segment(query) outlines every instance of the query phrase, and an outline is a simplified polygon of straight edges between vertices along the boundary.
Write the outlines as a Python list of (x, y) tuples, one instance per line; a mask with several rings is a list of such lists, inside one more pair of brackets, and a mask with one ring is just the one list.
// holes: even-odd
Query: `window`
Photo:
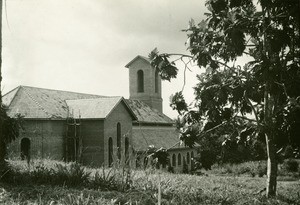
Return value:
[(187, 160), (187, 164), (191, 163), (190, 162), (190, 155), (188, 151), (187, 154), (187, 158), (186, 156)]
[(191, 155), (191, 159), (195, 158), (194, 157), (194, 152), (192, 150)]
[(117, 123), (117, 142), (118, 156), (119, 161), (121, 158), (121, 124), (119, 123)]
[(25, 160), (30, 161), (30, 139), (28, 138), (23, 138), (21, 141), (21, 159), (23, 160), (27, 159)]
[(113, 141), (111, 137), (109, 138), (108, 147), (108, 165), (111, 166), (113, 162)]
[(172, 166), (176, 166), (176, 155), (174, 153), (172, 156)]
[(181, 154), (179, 152), (178, 157), (178, 166), (182, 165), (181, 164)]
[(125, 161), (127, 165), (129, 162), (129, 140), (127, 136), (125, 139)]
[(144, 92), (144, 72), (141, 70), (140, 69), (137, 73), (137, 92)]
[(159, 87), (158, 88), (159, 84), (159, 76), (158, 69), (156, 69), (155, 74), (155, 93), (158, 93)]

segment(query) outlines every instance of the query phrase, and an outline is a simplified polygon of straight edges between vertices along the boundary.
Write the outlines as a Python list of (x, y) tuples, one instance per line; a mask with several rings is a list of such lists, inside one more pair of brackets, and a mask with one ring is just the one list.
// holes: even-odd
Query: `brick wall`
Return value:
[[(159, 75), (158, 78), (158, 91), (156, 94), (155, 89), (155, 68), (151, 67), (150, 63), (145, 61), (145, 60), (139, 58), (131, 64), (129, 68), (129, 83), (130, 99), (136, 99), (141, 100), (147, 104), (151, 107), (158, 110), (158, 111), (162, 112), (162, 107), (161, 88), (161, 79)], [(137, 84), (138, 86), (137, 77), (137, 72), (141, 69), (144, 73), (144, 92), (142, 93), (137, 92)]]
[(81, 132), (83, 149), (82, 156), (82, 160), (83, 164), (91, 166), (101, 166), (104, 162), (104, 121), (102, 120), (82, 120), (81, 123)]
[(131, 150), (132, 134), (132, 118), (128, 111), (123, 102), (120, 102), (105, 120), (104, 123), (104, 161), (105, 165), (108, 165), (108, 141), (110, 137), (111, 137), (113, 141), (113, 145), (114, 161), (116, 160), (117, 156), (117, 124), (120, 123), (121, 125), (121, 150), (122, 156), (124, 156), (125, 144), (125, 137), (128, 137), (129, 141), (129, 146), (130, 144), (129, 150)]
[(11, 158), (16, 157), (20, 157), (20, 146), (22, 138), (26, 138), (30, 139), (30, 152), (31, 158), (46, 158), (48, 157), (52, 159), (58, 160), (62, 160), (64, 153), (63, 142), (63, 138), (65, 131), (65, 121), (45, 120), (25, 120), (23, 125), (25, 129), (21, 131), (20, 136), (15, 141), (8, 145), (8, 156)]
[[(193, 154), (195, 158), (197, 155), (197, 150), (193, 148), (183, 148), (179, 149), (172, 149), (168, 150), (170, 163), (173, 168), (175, 173), (182, 173), (183, 171), (183, 165), (184, 159), (188, 167), (188, 171), (190, 171), (193, 165), (192, 157), (191, 157)], [(178, 164), (178, 157), (179, 153), (181, 156), (181, 165)], [(175, 167), (173, 164), (173, 155), (175, 155), (176, 159)], [(189, 160), (187, 160), (187, 153), (189, 153)]]

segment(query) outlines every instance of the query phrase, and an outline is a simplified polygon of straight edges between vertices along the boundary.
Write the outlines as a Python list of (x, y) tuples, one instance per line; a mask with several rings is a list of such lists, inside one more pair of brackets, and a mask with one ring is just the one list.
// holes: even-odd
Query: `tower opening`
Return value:
[(144, 72), (141, 70), (140, 69), (137, 73), (137, 91), (140, 92), (144, 92)]
[(159, 84), (158, 86), (159, 82), (159, 76), (158, 69), (156, 69), (155, 74), (155, 93), (158, 93), (159, 87), (158, 89)]

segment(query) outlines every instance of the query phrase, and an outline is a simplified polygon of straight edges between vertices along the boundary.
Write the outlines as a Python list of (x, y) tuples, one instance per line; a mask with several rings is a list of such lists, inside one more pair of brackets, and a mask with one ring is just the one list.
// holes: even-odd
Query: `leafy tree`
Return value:
[(2, 172), (6, 170), (7, 168), (5, 160), (6, 154), (6, 145), (16, 139), (19, 135), (19, 131), (21, 127), (22, 123), (22, 119), (20, 115), (15, 116), (15, 118), (11, 118), (7, 115), (6, 110), (6, 109), (2, 103), (2, 94), (1, 90), (2, 74), (1, 70), (2, 66), (2, 6), (3, 2), (4, 1), (0, 0), (0, 177), (2, 176)]
[[(228, 130), (232, 133), (223, 133), (238, 139), (265, 138), (268, 158), (267, 185), (266, 192), (267, 196), (276, 195), (277, 177), (277, 166), (276, 153), (289, 143), (294, 147), (300, 146), (300, 140), (297, 134), (300, 130), (300, 41), (299, 30), (300, 22), (299, 17), (300, 9), (299, 0), (260, 0), (256, 1), (242, 0), (207, 0), (206, 5), (209, 11), (206, 20), (196, 24), (192, 19), (189, 23), (189, 28), (184, 30), (187, 34), (188, 39), (186, 43), (190, 55), (182, 54), (158, 53), (157, 48), (149, 54), (152, 66), (159, 70), (162, 79), (169, 80), (177, 76), (176, 60), (184, 60), (186, 70), (192, 61), (205, 70), (198, 78), (198, 83), (195, 89), (195, 101), (191, 107), (187, 105), (181, 92), (175, 93), (171, 105), (186, 121), (186, 128), (181, 132), (182, 138), (188, 145), (193, 146), (194, 141), (200, 138), (205, 134), (216, 132), (223, 127), (239, 123), (244, 129), (240, 130), (236, 129)], [(203, 129), (195, 130), (192, 126), (200, 122), (204, 124)], [(237, 65), (241, 57), (248, 60), (244, 66)], [(179, 58), (172, 61), (174, 56)]]
[(20, 129), (23, 129), (22, 124), (22, 117), (19, 115), (17, 115), (13, 118), (9, 117), (6, 112), (6, 108), (2, 105), (1, 109), (0, 110), (0, 118), (2, 122), (2, 127), (1, 131), (2, 137), (0, 144), (0, 157), (1, 161), (0, 174), (2, 170), (3, 172), (7, 168), (6, 165), (5, 158), (6, 156), (6, 145), (10, 143), (16, 139), (19, 135), (20, 133)]

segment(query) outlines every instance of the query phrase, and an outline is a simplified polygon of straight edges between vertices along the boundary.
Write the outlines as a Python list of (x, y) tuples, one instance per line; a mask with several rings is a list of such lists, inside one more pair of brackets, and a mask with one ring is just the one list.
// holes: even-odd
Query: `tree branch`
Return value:
[(208, 133), (211, 132), (220, 127), (227, 123), (225, 120), (224, 122), (218, 125), (217, 125), (214, 127), (208, 130), (201, 133), (199, 134), (204, 135)]
[(246, 90), (244, 93), (244, 97), (247, 102), (250, 106), (254, 114), (255, 118), (257, 122), (257, 125), (260, 126), (261, 126), (261, 123), (259, 121), (258, 115), (256, 110), (254, 106), (249, 99), (246, 94)]

